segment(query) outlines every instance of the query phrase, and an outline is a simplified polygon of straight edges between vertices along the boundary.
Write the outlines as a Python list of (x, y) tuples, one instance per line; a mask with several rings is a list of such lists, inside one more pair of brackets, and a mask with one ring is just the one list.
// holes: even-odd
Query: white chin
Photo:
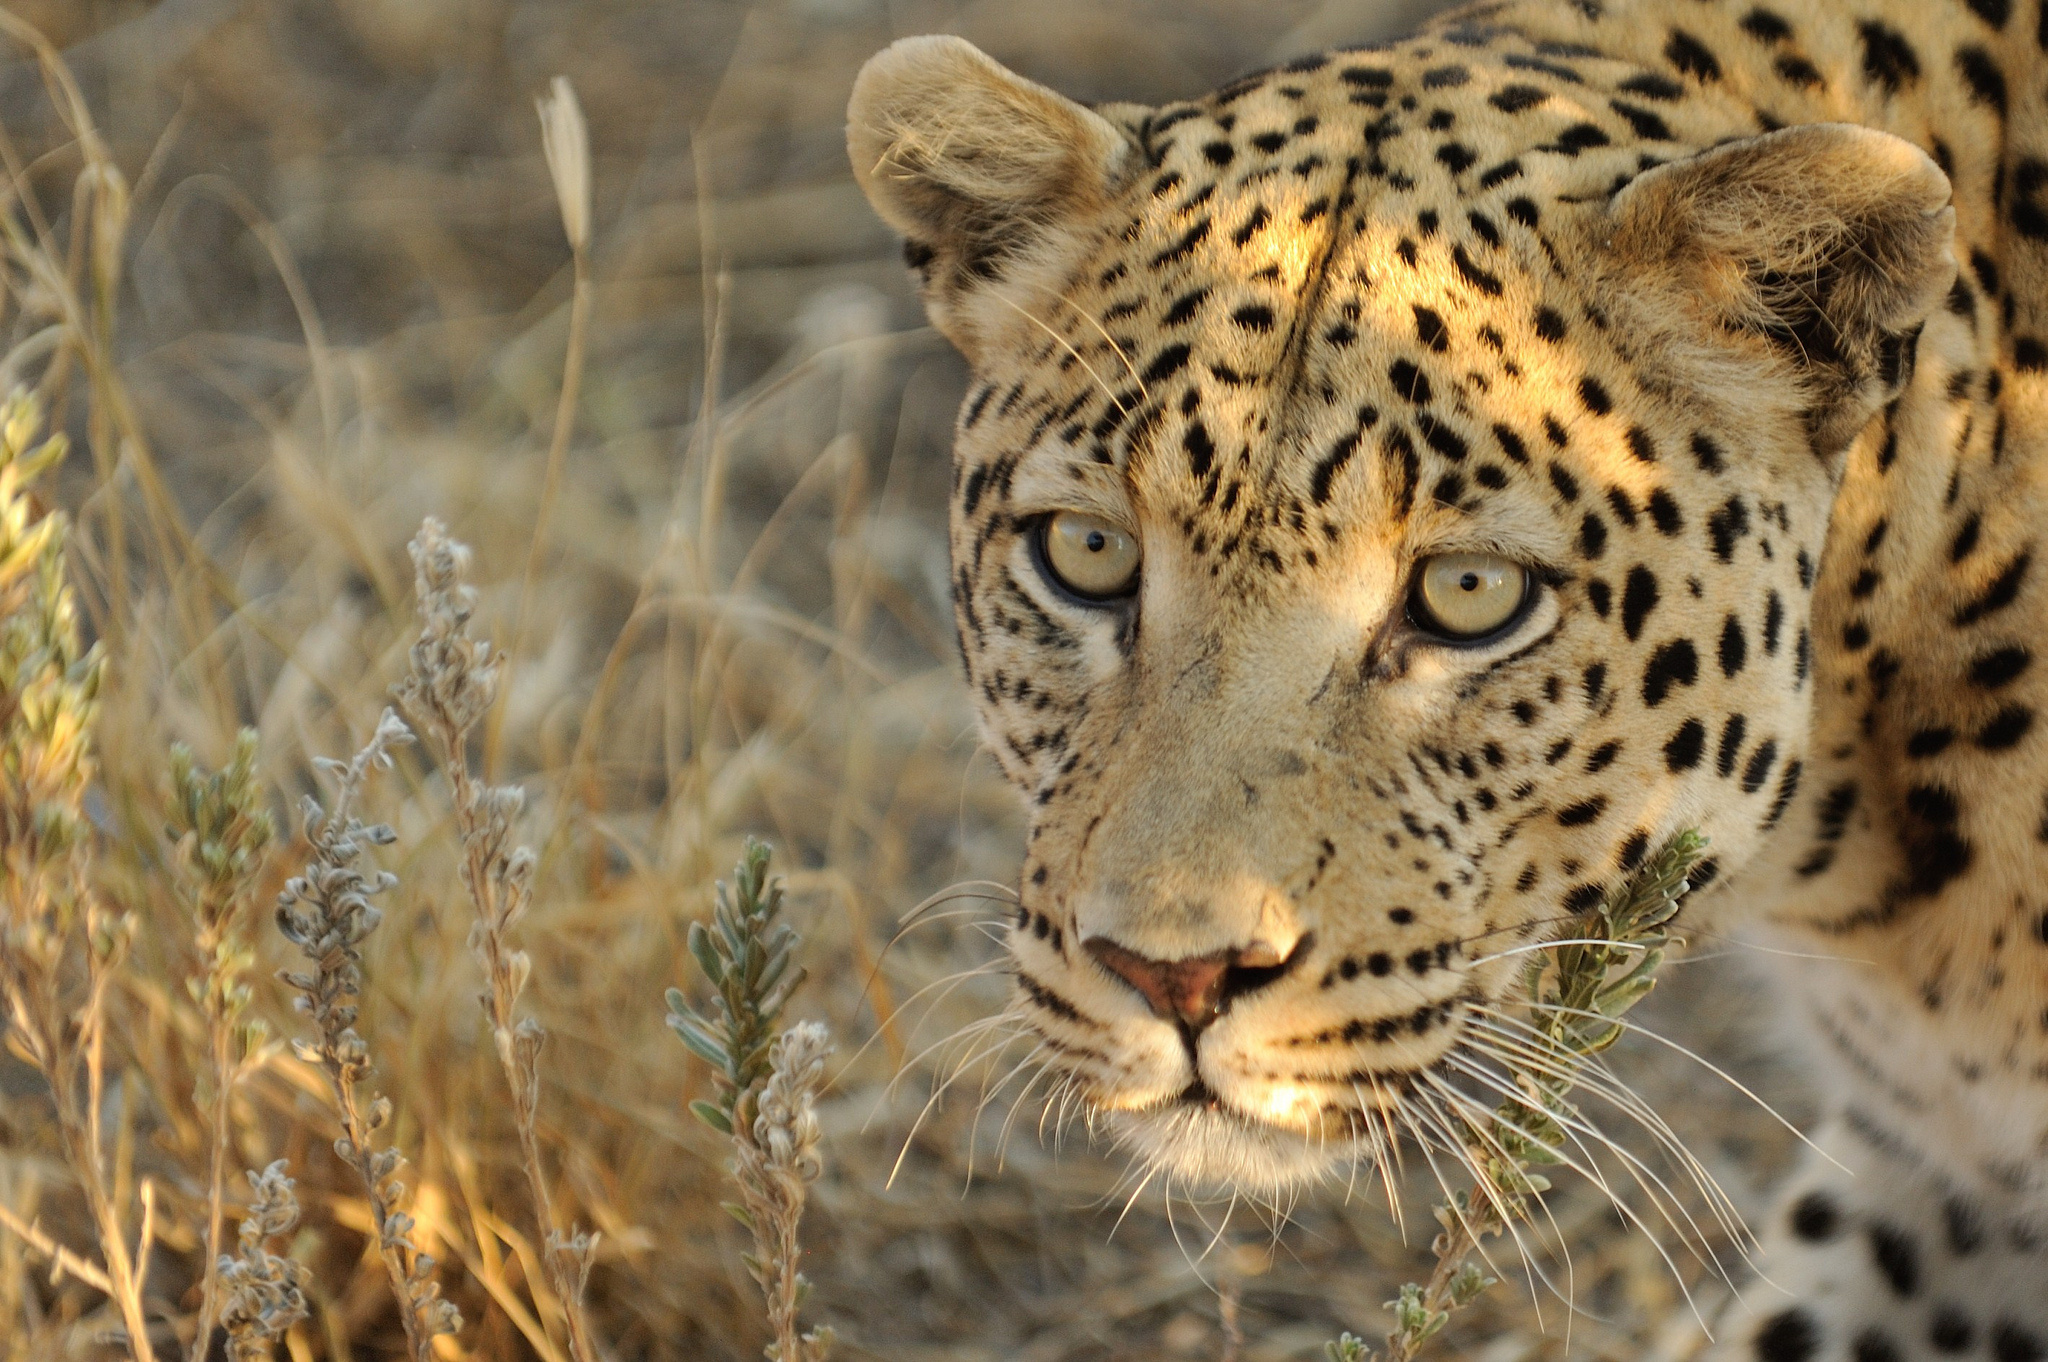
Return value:
[(1151, 1111), (1116, 1114), (1111, 1124), (1117, 1144), (1135, 1154), (1149, 1169), (1164, 1173), (1175, 1187), (1194, 1191), (1245, 1192), (1257, 1196), (1276, 1195), (1346, 1170), (1370, 1153), (1364, 1142), (1350, 1137), (1309, 1133), (1242, 1117), (1213, 1107), (1179, 1103)]

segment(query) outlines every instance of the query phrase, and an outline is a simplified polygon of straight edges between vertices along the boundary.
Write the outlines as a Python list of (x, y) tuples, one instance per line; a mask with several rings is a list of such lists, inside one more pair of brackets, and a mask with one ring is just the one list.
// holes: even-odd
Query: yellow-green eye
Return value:
[(1470, 641), (1495, 633), (1518, 616), (1529, 594), (1530, 572), (1526, 567), (1509, 559), (1487, 554), (1456, 553), (1439, 555), (1423, 560), (1416, 575), (1411, 611), (1418, 625), (1453, 641)]
[(1053, 514), (1044, 522), (1041, 537), (1042, 558), (1048, 571), (1058, 584), (1075, 595), (1092, 600), (1103, 600), (1127, 595), (1136, 587), (1141, 554), (1134, 535), (1104, 520), (1080, 512), (1066, 511)]

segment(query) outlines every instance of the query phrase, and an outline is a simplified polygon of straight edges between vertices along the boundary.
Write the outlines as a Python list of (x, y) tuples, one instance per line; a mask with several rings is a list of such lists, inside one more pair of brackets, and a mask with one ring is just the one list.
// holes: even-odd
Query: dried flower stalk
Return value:
[(214, 1267), (225, 1298), (219, 1321), (228, 1334), (228, 1355), (232, 1362), (273, 1362), (276, 1343), (292, 1325), (309, 1316), (304, 1292), (310, 1276), (301, 1264), (267, 1251), (266, 1241), (287, 1235), (298, 1224), (299, 1210), (285, 1160), (277, 1160), (260, 1173), (248, 1172), (253, 1199), (239, 1230), (239, 1256), (222, 1256)]
[(361, 989), (361, 943), (380, 923), (382, 914), (368, 900), (397, 884), (391, 872), (358, 870), (356, 863), (367, 846), (392, 844), (397, 836), (387, 825), (365, 825), (354, 816), (354, 805), (371, 770), (391, 766), (390, 750), (413, 739), (395, 712), (385, 710), (369, 743), (348, 763), (316, 758), (316, 768), (336, 784), (331, 809), (324, 810), (310, 795), (304, 801), (305, 834), (313, 853), (303, 875), (290, 880), (278, 899), (277, 920), (281, 932), (301, 949), (313, 967), (311, 973), (285, 973), (281, 978), (300, 994), (293, 1006), (313, 1022), (317, 1040), (294, 1042), (295, 1053), (326, 1071), (337, 1099), (344, 1133), (335, 1142), (336, 1153), (355, 1170), (365, 1186), (377, 1235), (377, 1245), (397, 1298), (413, 1362), (428, 1362), (433, 1335), (456, 1332), (462, 1320), (454, 1305), (440, 1297), (432, 1256), (418, 1250), (409, 1236), (415, 1221), (400, 1209), (406, 1187), (397, 1177), (402, 1161), (396, 1149), (375, 1149), (372, 1138), (393, 1113), (389, 1100), (370, 1091), (365, 1083), (371, 1067), (366, 1043), (354, 1029)]
[(544, 1261), (552, 1290), (561, 1302), (572, 1355), (580, 1362), (596, 1362), (596, 1347), (583, 1302), (597, 1242), (592, 1234), (560, 1232), (536, 1131), (541, 1087), (537, 1063), (546, 1032), (534, 1018), (518, 1016), (518, 1002), (531, 974), (530, 958), (511, 944), (511, 931), (531, 903), (536, 858), (528, 847), (512, 844), (513, 825), (524, 803), (519, 787), (480, 784), (468, 768), (468, 735), (493, 705), (499, 681), (498, 660), (489, 643), (469, 634), (476, 593), (466, 580), (469, 549), (448, 537), (444, 524), (430, 516), (410, 545), (423, 628), (410, 653), (411, 668), (395, 693), (423, 730), (447, 777), (462, 851), (461, 876), (478, 916), (468, 939), (490, 986), (480, 998), (511, 1095), (525, 1173), (545, 1246)]
[(247, 897), (275, 831), (256, 777), (257, 734), (243, 729), (228, 767), (207, 773), (182, 743), (171, 748), (172, 795), (167, 833), (174, 841), (173, 869), (192, 922), (202, 971), (188, 982), (188, 990), (204, 1012), (208, 1036), (208, 1074), (194, 1100), (211, 1118), (204, 1284), (190, 1358), (195, 1362), (207, 1355), (218, 1314), (218, 1280), (221, 1252), (224, 1188), (230, 1152), (230, 1098), (258, 1021), (242, 1022), (251, 994), (244, 978), (255, 956), (245, 937)]
[(798, 1315), (810, 1285), (800, 1270), (799, 1224), (810, 1184), (821, 1172), (815, 1102), (824, 1085), (824, 1064), (832, 1048), (824, 1026), (808, 1021), (777, 1037), (774, 1021), (805, 973), (792, 963), (799, 938), (788, 924), (778, 924), (783, 886), (767, 878), (770, 848), (750, 838), (730, 889), (720, 881), (712, 926), (693, 922), (687, 940), (692, 953), (716, 992), (709, 1014), (692, 1009), (679, 989), (668, 990), (669, 1024), (690, 1049), (713, 1065), (718, 1100), (692, 1102), (691, 1110), (704, 1124), (730, 1137), (734, 1150), (733, 1173), (742, 1199), (724, 1208), (752, 1232), (756, 1250), (742, 1258), (764, 1293), (773, 1340), (764, 1351), (771, 1362), (827, 1362), (834, 1342), (833, 1330), (824, 1326), (799, 1334)]
[(60, 435), (33, 446), (43, 420), (37, 403), (17, 390), (0, 407), (0, 993), (12, 1042), (49, 1083), (62, 1148), (83, 1193), (99, 1240), (105, 1285), (122, 1318), (128, 1349), (137, 1362), (154, 1362), (142, 1297), (152, 1225), (147, 1211), (132, 1247), (113, 1189), (102, 1143), (107, 991), (126, 954), (135, 927), (132, 916), (97, 893), (90, 877), (94, 832), (84, 804), (96, 771), (92, 745), (102, 670), (100, 652), (83, 648), (72, 591), (65, 578), (65, 520), (34, 505), (27, 486), (63, 458), (67, 446)]

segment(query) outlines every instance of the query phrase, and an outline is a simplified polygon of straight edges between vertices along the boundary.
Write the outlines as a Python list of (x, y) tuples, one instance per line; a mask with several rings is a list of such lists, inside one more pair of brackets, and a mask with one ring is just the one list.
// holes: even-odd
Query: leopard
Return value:
[(1013, 72), (956, 36), (907, 37), (870, 59), (852, 88), (847, 135), (854, 176), (903, 249), (928, 317), (969, 366), (951, 451), (950, 585), (963, 667), (986, 747), (1023, 798), (1026, 834), (1005, 946), (1014, 1014), (1068, 1097), (1158, 1176), (1258, 1196), (1299, 1194), (1433, 1134), (1512, 1039), (1528, 965), (1685, 832), (1706, 839), (1674, 923), (1683, 935), (1772, 942), (1763, 1006), (1813, 1057), (1811, 1146), (1758, 1219), (1755, 1273), (1714, 1328), (1711, 1357), (1768, 1362), (2048, 1358), (2048, 691), (2048, 518), (2048, 0), (1495, 0), (1442, 14), (1405, 40), (1306, 54), (1185, 101), (1083, 104)]

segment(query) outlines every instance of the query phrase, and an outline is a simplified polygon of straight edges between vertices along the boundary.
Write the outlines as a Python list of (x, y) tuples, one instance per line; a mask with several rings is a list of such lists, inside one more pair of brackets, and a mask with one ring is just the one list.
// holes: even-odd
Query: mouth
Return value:
[(1304, 1106), (1296, 1092), (1281, 1091), (1273, 1116), (1243, 1111), (1228, 1103), (1198, 1077), (1175, 1097), (1151, 1107), (1112, 1114), (1111, 1126), (1117, 1145), (1131, 1153), (1154, 1174), (1163, 1174), (1172, 1186), (1196, 1190), (1229, 1190), (1274, 1196), (1373, 1158), (1379, 1143), (1360, 1113), (1316, 1104)]

